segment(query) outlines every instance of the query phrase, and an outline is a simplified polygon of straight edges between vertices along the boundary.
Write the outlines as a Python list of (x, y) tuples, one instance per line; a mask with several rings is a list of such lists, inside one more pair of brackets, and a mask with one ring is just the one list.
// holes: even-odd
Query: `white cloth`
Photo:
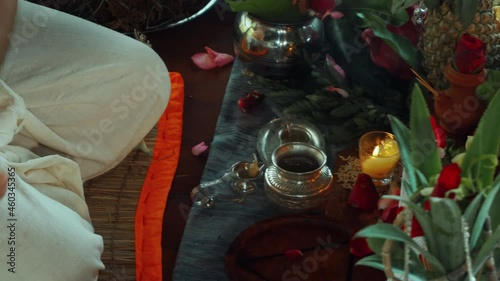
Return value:
[[(170, 83), (168, 71), (161, 59), (149, 47), (138, 41), (81, 19), (28, 2), (20, 1), (9, 51), (0, 69), (0, 186), (0, 220), (0, 280), (15, 280), (79, 281), (96, 280), (98, 272), (103, 266), (100, 257), (103, 249), (102, 238), (94, 233), (85, 199), (82, 181), (100, 175), (117, 165), (143, 138), (152, 128), (165, 109), (170, 95)], [(15, 236), (15, 274), (10, 271), (12, 257), (6, 256), (12, 252), (9, 237)], [(1, 177), (11, 171), (8, 183), (15, 182), (15, 187), (2, 194), (5, 183)], [(15, 227), (9, 228), (10, 223), (15, 223)]]

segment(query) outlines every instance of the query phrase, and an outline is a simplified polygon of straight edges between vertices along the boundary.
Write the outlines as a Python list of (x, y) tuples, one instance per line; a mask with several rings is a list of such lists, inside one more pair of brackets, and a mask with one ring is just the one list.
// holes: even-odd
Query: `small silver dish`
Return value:
[(249, 174), (249, 170), (251, 166), (255, 162), (241, 161), (232, 165), (231, 170), (233, 177), (233, 181), (232, 179), (231, 185), (234, 191), (239, 194), (246, 195), (254, 193), (256, 190), (257, 186), (255, 182), (258, 179), (262, 178), (264, 171), (264, 166), (261, 162), (259, 165), (259, 172), (257, 176), (251, 177)]
[(277, 147), (285, 143), (289, 143), (296, 142), (309, 144), (318, 148), (323, 151), (325, 150), (325, 140), (323, 135), (318, 128), (311, 123), (293, 118), (278, 118), (271, 121), (262, 128), (258, 133), (257, 150), (260, 158), (267, 164), (271, 164), (271, 160), (272, 154)]

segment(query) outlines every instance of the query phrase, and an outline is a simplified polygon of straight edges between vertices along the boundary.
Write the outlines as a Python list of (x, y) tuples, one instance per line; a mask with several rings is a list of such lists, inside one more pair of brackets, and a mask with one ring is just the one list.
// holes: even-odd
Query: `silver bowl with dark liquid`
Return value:
[(331, 171), (327, 165), (327, 156), (323, 151), (313, 145), (297, 142), (286, 143), (276, 148), (272, 155), (272, 164), (266, 169), (265, 176), (265, 193), (269, 200), (275, 204), (286, 209), (299, 210), (306, 210), (314, 208), (324, 203), (331, 189), (331, 185), (333, 181), (333, 176)]

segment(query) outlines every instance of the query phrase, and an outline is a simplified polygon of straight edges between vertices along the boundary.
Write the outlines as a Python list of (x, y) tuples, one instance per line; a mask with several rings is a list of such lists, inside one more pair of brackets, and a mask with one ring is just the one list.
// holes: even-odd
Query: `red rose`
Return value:
[(478, 39), (466, 33), (464, 33), (459, 41), (457, 42), (455, 50), (455, 64), (459, 72), (466, 74), (479, 73), (484, 69), (486, 61), (486, 47), (485, 43)]

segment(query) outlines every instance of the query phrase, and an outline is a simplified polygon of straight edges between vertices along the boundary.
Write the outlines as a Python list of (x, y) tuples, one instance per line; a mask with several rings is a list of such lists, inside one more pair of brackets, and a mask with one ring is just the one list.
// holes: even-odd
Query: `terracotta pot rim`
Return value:
[(474, 74), (466, 74), (458, 72), (449, 64), (444, 70), (444, 74), (447, 80), (452, 84), (464, 87), (475, 87), (485, 82), (487, 77), (487, 70), (485, 69), (478, 73)]

